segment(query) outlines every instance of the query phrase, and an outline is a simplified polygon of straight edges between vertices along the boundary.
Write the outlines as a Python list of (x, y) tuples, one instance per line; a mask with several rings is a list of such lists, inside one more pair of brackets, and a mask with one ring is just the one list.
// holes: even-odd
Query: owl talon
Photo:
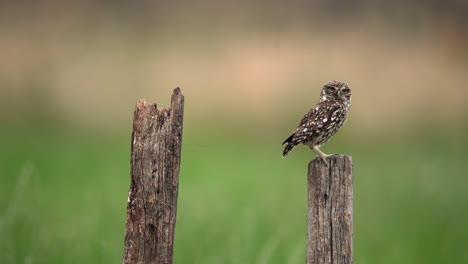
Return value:
[(319, 146), (315, 145), (313, 145), (309, 147), (318, 155), (318, 156), (321, 161), (323, 161), (326, 166), (328, 166), (329, 165), (326, 159), (327, 158), (332, 156), (334, 155), (329, 155), (322, 152), (319, 148)]

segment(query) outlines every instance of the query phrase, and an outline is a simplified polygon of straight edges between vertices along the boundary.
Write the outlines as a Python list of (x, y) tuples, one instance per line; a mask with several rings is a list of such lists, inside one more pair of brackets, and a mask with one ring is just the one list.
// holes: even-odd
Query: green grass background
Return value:
[[(54, 128), (12, 127), (1, 132), (0, 172), (3, 178), (0, 187), (0, 263), (120, 263), (122, 258), (127, 196), (129, 185), (130, 129), (109, 135), (103, 131), (77, 130)], [(314, 157), (311, 151), (304, 147), (297, 149), (285, 159), (280, 158), (282, 138), (268, 137), (260, 139), (243, 136), (220, 136), (214, 133), (193, 133), (190, 125), (184, 131), (175, 245), (175, 263), (304, 263), (306, 244), (307, 162)], [(462, 135), (433, 134), (415, 138), (400, 139), (393, 143), (355, 144), (344, 134), (340, 134), (323, 149), (331, 153), (347, 153), (354, 157), (354, 263), (466, 263), (468, 259), (468, 210), (466, 141)]]

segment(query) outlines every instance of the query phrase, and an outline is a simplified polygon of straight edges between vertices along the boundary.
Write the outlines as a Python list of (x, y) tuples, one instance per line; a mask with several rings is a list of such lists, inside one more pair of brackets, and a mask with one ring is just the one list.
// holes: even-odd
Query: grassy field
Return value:
[[(33, 135), (25, 129), (8, 129), (1, 132), (0, 195), (0, 263), (120, 263), (122, 258), (127, 196), (129, 185), (129, 135), (106, 136), (102, 133), (91, 131), (62, 131), (58, 129), (35, 129)], [(184, 137), (175, 247), (175, 263), (304, 263), (306, 231), (306, 177), (307, 163), (313, 156), (307, 148), (298, 148), (286, 159), (280, 159), (279, 139), (211, 138), (189, 133)], [(453, 137), (442, 144), (442, 137), (431, 135), (416, 141), (409, 139), (405, 142), (360, 146), (339, 138), (324, 148), (328, 152), (346, 152), (354, 157), (354, 233), (355, 263), (466, 263), (468, 259), (466, 247), (468, 243), (467, 168), (466, 142)]]

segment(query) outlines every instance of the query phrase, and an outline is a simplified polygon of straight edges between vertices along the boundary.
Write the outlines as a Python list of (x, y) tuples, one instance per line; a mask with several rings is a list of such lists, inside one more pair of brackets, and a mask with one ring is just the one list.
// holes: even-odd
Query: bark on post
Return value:
[(126, 232), (125, 236), (123, 264), (143, 263), (166, 264), (173, 262), (173, 249), (177, 202), (181, 149), (184, 102), (184, 97), (180, 89), (176, 88), (172, 94), (171, 107), (158, 109), (156, 104), (149, 104), (142, 100), (137, 102), (134, 114), (131, 153), (131, 183), (128, 198)]
[(329, 167), (317, 158), (309, 163), (308, 180), (308, 221), (307, 264), (349, 264), (353, 263), (353, 196), (352, 157), (345, 155), (336, 155), (327, 159), (329, 164)]

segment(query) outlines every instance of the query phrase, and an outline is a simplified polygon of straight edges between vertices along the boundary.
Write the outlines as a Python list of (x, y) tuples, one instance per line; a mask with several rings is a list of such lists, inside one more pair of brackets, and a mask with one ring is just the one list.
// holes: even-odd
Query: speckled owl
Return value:
[(283, 151), (283, 157), (287, 155), (295, 146), (301, 143), (307, 145), (327, 164), (326, 158), (330, 156), (324, 153), (320, 150), (320, 146), (327, 142), (338, 130), (343, 125), (346, 120), (351, 100), (351, 91), (346, 83), (339, 81), (331, 81), (324, 85), (320, 95), (320, 100), (318, 104), (308, 112), (307, 112), (294, 132), (282, 143), (286, 145)]

